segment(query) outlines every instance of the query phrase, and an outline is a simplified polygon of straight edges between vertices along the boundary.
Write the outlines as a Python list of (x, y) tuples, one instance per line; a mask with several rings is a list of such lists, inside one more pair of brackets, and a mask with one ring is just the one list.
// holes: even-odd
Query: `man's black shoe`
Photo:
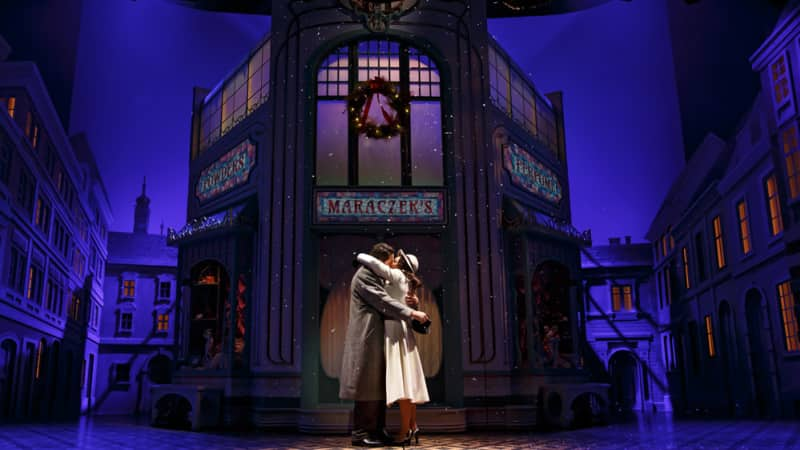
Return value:
[(386, 444), (383, 441), (370, 438), (364, 438), (359, 440), (352, 440), (351, 442), (352, 446), (361, 447), (382, 447)]

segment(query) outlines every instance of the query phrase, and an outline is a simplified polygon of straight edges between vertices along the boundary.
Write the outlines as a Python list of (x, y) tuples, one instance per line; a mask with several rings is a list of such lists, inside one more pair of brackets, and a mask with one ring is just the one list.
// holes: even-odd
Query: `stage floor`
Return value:
[[(615, 423), (601, 427), (543, 433), (476, 432), (455, 434), (420, 435), (420, 448), (437, 449), (673, 449), (701, 448), (706, 449), (800, 449), (800, 423), (787, 421), (672, 420), (663, 415), (647, 415), (633, 418), (625, 423)], [(325, 436), (304, 435), (293, 433), (243, 432), (194, 432), (152, 428), (143, 420), (115, 417), (95, 417), (72, 423), (44, 424), (0, 424), (0, 449), (145, 449), (149, 450), (172, 449), (188, 450), (199, 449), (323, 449), (348, 448), (350, 441), (347, 435)]]

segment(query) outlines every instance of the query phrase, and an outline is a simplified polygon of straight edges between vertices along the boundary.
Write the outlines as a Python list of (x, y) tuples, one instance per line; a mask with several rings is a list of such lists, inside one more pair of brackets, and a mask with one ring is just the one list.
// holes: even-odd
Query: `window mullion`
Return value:
[(410, 117), (411, 113), (410, 102), (409, 71), (409, 49), (407, 45), (403, 44), (400, 48), (399, 54), (400, 64), (400, 82), (399, 91), (404, 95), (408, 95), (409, 103), (409, 113), (406, 118), (407, 122), (402, 124), (404, 128), (405, 132), (401, 133), (401, 186), (412, 186), (411, 144), (410, 127), (411, 121)]
[[(357, 111), (350, 111), (348, 110), (348, 165), (348, 185), (353, 186), (358, 185), (358, 166), (359, 162), (358, 139), (358, 134), (355, 132), (353, 124)], [(358, 69), (360, 65), (357, 43), (352, 43), (348, 49), (348, 94), (353, 91), (355, 85), (358, 81)], [(345, 96), (344, 102), (347, 101)]]

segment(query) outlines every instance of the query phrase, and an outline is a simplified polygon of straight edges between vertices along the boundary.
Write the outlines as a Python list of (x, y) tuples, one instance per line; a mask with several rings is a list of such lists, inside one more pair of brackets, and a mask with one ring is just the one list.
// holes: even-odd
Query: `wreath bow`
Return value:
[[(354, 127), (359, 134), (364, 134), (370, 138), (382, 138), (387, 139), (397, 135), (404, 130), (404, 125), (407, 121), (409, 110), (409, 103), (406, 97), (397, 91), (393, 84), (380, 77), (375, 78), (358, 84), (348, 98), (349, 110), (354, 113)], [(385, 123), (380, 125), (369, 120), (369, 113), (375, 95), (381, 95), (389, 101), (388, 105), (381, 104), (378, 96), (381, 113)], [(394, 110), (394, 116), (387, 110), (386, 106)]]

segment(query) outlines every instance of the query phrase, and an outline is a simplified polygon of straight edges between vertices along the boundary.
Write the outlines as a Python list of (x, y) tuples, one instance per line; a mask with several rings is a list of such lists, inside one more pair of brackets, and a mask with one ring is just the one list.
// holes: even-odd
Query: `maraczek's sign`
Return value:
[(535, 159), (526, 151), (515, 144), (511, 143), (503, 146), (504, 154), (504, 166), (509, 173), (512, 182), (522, 188), (549, 201), (557, 203), (562, 199), (562, 190), (557, 177), (554, 173), (540, 163)]
[(380, 223), (443, 224), (445, 220), (445, 214), (444, 193), (440, 191), (429, 192), (335, 191), (316, 191), (315, 196), (315, 223), (326, 224)]
[(212, 164), (202, 170), (196, 185), (195, 194), (201, 202), (210, 199), (247, 182), (251, 171), (255, 164), (255, 145), (247, 139), (225, 154)]

